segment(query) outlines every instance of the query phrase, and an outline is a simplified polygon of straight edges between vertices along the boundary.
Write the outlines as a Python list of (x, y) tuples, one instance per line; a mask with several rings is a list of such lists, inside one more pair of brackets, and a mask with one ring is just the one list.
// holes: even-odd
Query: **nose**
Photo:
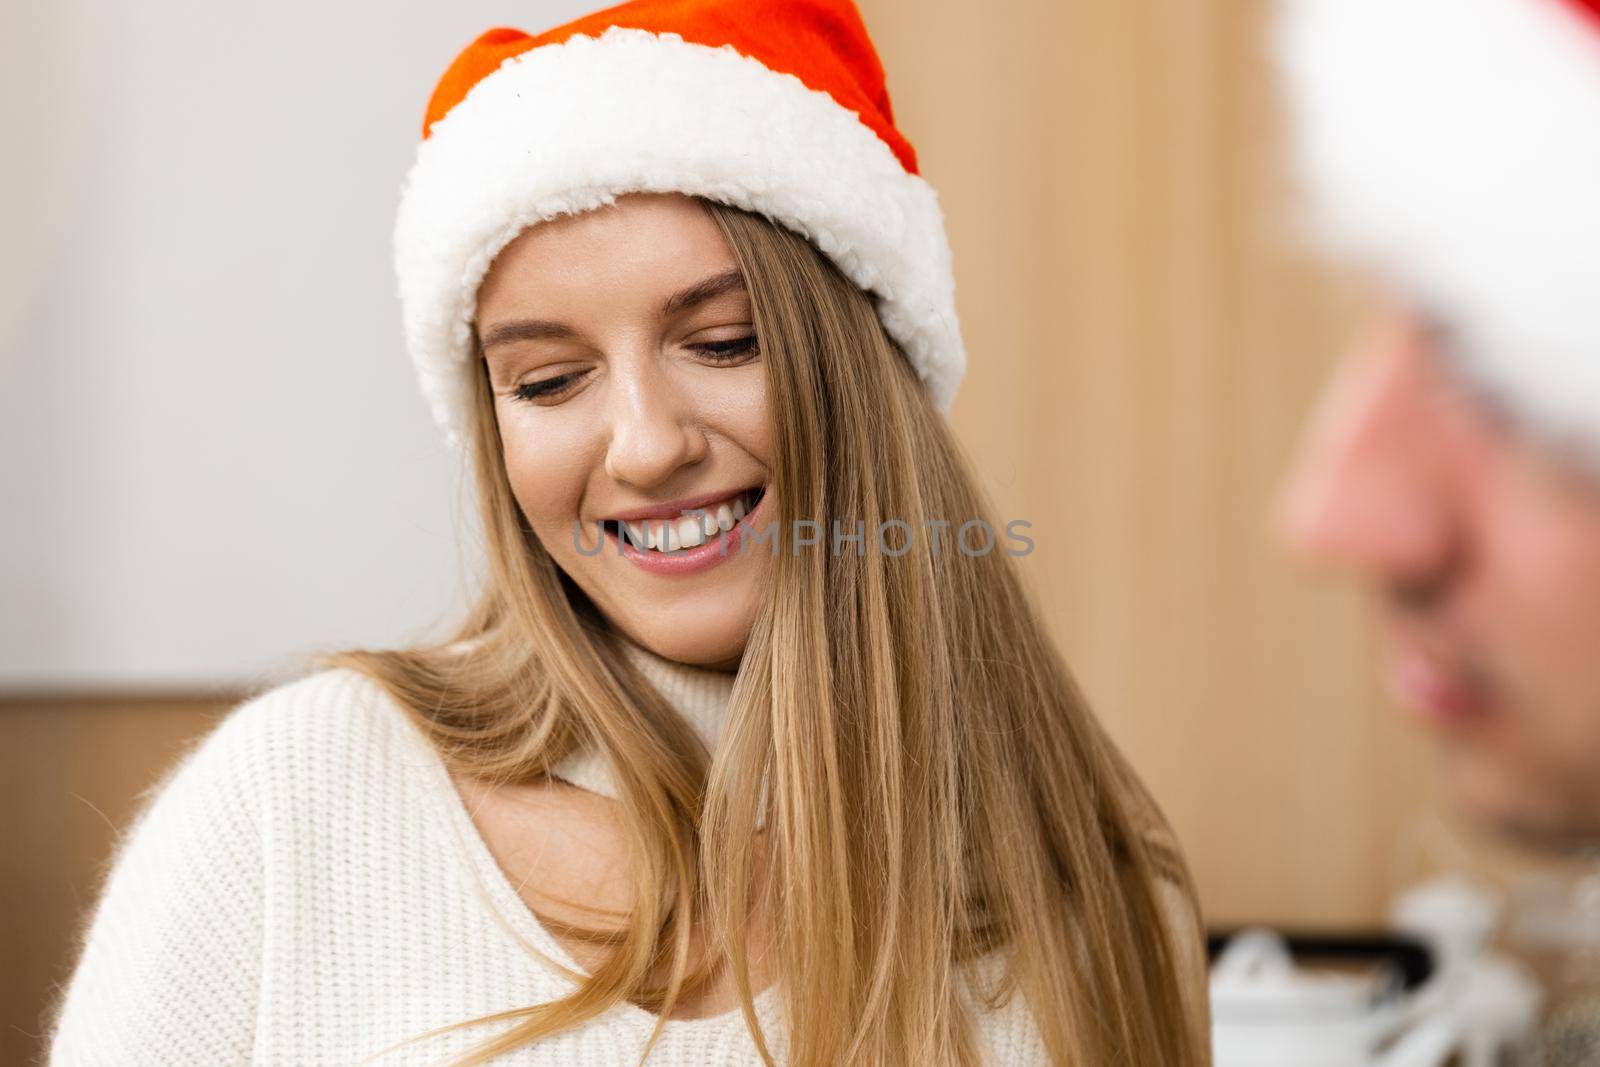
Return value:
[(704, 431), (693, 417), (692, 406), (652, 358), (640, 358), (618, 367), (615, 386), (609, 397), (610, 440), (605, 455), (605, 471), (614, 480), (645, 491), (660, 485), (682, 467), (704, 459), (709, 447)]
[(1441, 406), (1441, 390), (1431, 369), (1436, 356), (1426, 330), (1412, 317), (1400, 313), (1386, 318), (1345, 360), (1323, 394), (1278, 497), (1277, 527), (1292, 551), (1309, 562), (1348, 568), (1390, 586), (1418, 587), (1435, 580), (1450, 563), (1454, 549), (1455, 521)]

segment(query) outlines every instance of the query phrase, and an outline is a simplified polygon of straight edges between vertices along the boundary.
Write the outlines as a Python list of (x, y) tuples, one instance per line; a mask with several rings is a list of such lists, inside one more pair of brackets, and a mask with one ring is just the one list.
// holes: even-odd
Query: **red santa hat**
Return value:
[(875, 296), (880, 321), (906, 354), (940, 409), (947, 412), (965, 369), (948, 242), (936, 191), (919, 175), (916, 151), (896, 127), (882, 67), (857, 10), (849, 0), (632, 0), (536, 35), (505, 27), (490, 29), (464, 48), (441, 78), (428, 105), (417, 155), (402, 185), (393, 243), (405, 340), (433, 414), (453, 445), (463, 443), (477, 290), (495, 256), (523, 229), (539, 221), (601, 207), (628, 192), (682, 192), (758, 212), (808, 238), (857, 285)]
[(1600, 458), (1600, 0), (1281, 0), (1274, 38), (1297, 177), (1312, 206), (1313, 235), (1333, 250), (1373, 265), (1416, 305), (1448, 326), (1463, 373), (1529, 425)]

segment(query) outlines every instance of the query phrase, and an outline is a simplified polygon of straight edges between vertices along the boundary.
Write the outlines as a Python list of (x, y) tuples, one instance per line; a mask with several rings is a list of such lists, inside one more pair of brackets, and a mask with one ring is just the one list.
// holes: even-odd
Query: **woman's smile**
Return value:
[(633, 564), (653, 574), (676, 575), (701, 572), (745, 551), (744, 537), (767, 514), (765, 485), (758, 485), (748, 489), (630, 512), (599, 522), (608, 545)]

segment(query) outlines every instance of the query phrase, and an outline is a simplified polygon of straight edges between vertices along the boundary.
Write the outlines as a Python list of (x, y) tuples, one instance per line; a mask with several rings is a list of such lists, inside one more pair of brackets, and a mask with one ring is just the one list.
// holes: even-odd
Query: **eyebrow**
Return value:
[(742, 272), (737, 268), (731, 268), (725, 272), (709, 277), (670, 296), (662, 305), (662, 315), (672, 315), (730, 292), (746, 290)]
[[(669, 296), (662, 304), (660, 312), (663, 317), (677, 314), (729, 292), (745, 291), (746, 287), (742, 273), (738, 268), (732, 268), (693, 284)], [(498, 324), (481, 336), (479, 340), (480, 351), (485, 351), (494, 346), (517, 341), (572, 337), (577, 334), (570, 326), (556, 321), (537, 319), (519, 319)]]

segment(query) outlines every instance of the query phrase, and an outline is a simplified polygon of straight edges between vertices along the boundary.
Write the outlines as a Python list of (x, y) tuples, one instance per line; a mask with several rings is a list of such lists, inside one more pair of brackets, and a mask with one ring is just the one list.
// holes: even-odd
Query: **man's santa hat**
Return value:
[(454, 446), (463, 444), (472, 362), (476, 292), (495, 256), (523, 229), (544, 219), (595, 209), (628, 192), (680, 192), (759, 212), (809, 239), (857, 285), (875, 296), (880, 321), (906, 354), (940, 409), (947, 412), (965, 368), (948, 243), (936, 192), (919, 174), (915, 149), (896, 128), (880, 62), (851, 0), (634, 0), (535, 35), (508, 28), (489, 29), (460, 52), (438, 83), (427, 109), (416, 158), (403, 183), (394, 241), (405, 340), (433, 414)]
[(1283, 77), (1288, 126), (1298, 177), (1312, 204), (1316, 236), (1336, 251), (1376, 266), (1414, 305), (1446, 326), (1464, 373), (1527, 423), (1600, 459), (1600, 0), (1281, 0), (1273, 44)]

